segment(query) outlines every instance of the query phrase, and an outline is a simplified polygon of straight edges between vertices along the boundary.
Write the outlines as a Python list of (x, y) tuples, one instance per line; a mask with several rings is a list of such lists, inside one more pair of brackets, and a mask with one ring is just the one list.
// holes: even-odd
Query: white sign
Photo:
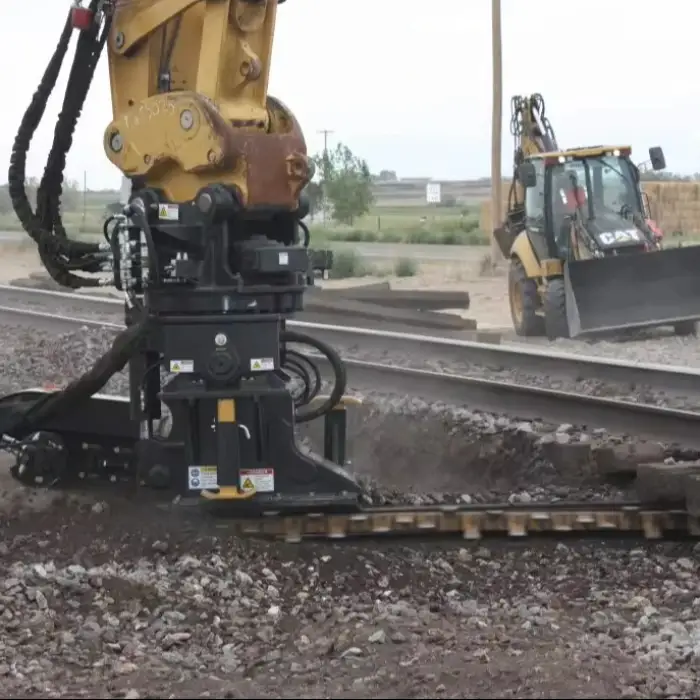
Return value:
[(273, 358), (252, 358), (250, 361), (250, 372), (258, 372), (275, 371), (275, 363)]
[(270, 468), (263, 469), (248, 469), (239, 471), (239, 486), (242, 491), (253, 491), (261, 493), (270, 493), (275, 491), (275, 479), (274, 470)]
[(441, 202), (441, 187), (440, 183), (428, 183), (426, 186), (426, 197), (427, 203), (435, 203), (437, 204)]
[(194, 373), (194, 364), (193, 360), (171, 360), (169, 364), (170, 364), (170, 373)]
[(190, 466), (188, 469), (188, 484), (189, 490), (212, 490), (218, 488), (218, 471), (216, 466)]
[(159, 204), (158, 215), (160, 220), (167, 221), (179, 221), (179, 206), (174, 204)]

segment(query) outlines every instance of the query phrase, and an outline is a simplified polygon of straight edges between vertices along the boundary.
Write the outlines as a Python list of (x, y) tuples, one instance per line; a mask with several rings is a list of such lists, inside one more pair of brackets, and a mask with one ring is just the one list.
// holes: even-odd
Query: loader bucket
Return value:
[(564, 280), (570, 337), (576, 337), (598, 333), (667, 325), (700, 319), (700, 245), (658, 251), (635, 253), (569, 262), (564, 265)]

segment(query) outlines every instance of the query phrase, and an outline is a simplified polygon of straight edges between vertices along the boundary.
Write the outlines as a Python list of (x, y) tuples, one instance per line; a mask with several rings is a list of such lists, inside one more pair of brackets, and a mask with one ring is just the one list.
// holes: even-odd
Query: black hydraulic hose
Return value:
[(70, 42), (72, 27), (70, 14), (63, 29), (57, 46), (29, 106), (26, 111), (15, 139), (8, 175), (8, 189), (14, 210), (27, 233), (37, 244), (42, 262), (53, 278), (59, 269), (50, 253), (41, 243), (43, 234), (41, 223), (32, 210), (25, 188), (27, 153), (34, 134), (44, 114), (47, 103), (57, 79)]
[(296, 419), (297, 423), (309, 422), (331, 411), (341, 400), (347, 387), (347, 372), (344, 362), (337, 352), (329, 345), (309, 335), (297, 331), (283, 330), (280, 335), (280, 342), (285, 343), (296, 343), (300, 345), (307, 345), (315, 349), (328, 359), (333, 370), (334, 376), (334, 383), (328, 399), (316, 408), (297, 414)]
[[(61, 390), (44, 395), (28, 408), (14, 414), (8, 424), (0, 425), (0, 435), (10, 435), (16, 439), (20, 439), (40, 430), (47, 421), (63, 413), (67, 413), (78, 404), (101, 390), (113, 375), (122, 370), (138, 349), (148, 331), (148, 319), (145, 318), (121, 331), (114, 341), (109, 351), (99, 358), (90, 370)], [(0, 399), (11, 401), (15, 395), (11, 395)]]
[[(94, 70), (85, 50), (76, 53), (73, 64), (74, 68), (86, 60), (89, 67), (83, 72), (76, 68), (72, 76), (83, 74), (83, 85), (79, 90), (72, 81), (66, 92), (64, 125), (54, 139), (54, 144), (45, 173), (40, 216), (33, 211), (27, 196), (25, 187), (27, 154), (34, 134), (44, 114), (47, 102), (55, 84), (68, 48), (73, 27), (70, 12), (56, 49), (20, 125), (14, 144), (8, 176), (8, 188), (14, 209), (24, 228), (37, 245), (42, 262), (54, 280), (65, 286), (73, 288), (99, 286), (99, 280), (80, 277), (69, 272), (64, 259), (75, 260), (82, 256), (92, 256), (100, 251), (99, 245), (68, 240), (64, 237), (54, 235), (48, 221), (55, 218), (58, 202), (56, 182), (61, 182), (65, 165), (65, 154), (60, 154), (66, 144), (70, 145), (77, 118), (81, 111)], [(91, 272), (100, 268), (93, 258), (85, 261)], [(86, 46), (87, 38), (80, 46)], [(67, 119), (72, 114), (76, 119)]]
[[(57, 122), (52, 146), (37, 197), (37, 212), (41, 219), (44, 228), (65, 239), (67, 235), (61, 218), (60, 201), (67, 154), (72, 146), (73, 136), (111, 25), (111, 16), (107, 16), (100, 34), (97, 22), (90, 30), (80, 32), (77, 46), (64, 97), (62, 109)], [(92, 0), (89, 10), (97, 11), (98, 0)]]
[(310, 243), (310, 232), (308, 227), (303, 221), (299, 221), (298, 224), (303, 234), (303, 241), (302, 245), (306, 248), (308, 248)]

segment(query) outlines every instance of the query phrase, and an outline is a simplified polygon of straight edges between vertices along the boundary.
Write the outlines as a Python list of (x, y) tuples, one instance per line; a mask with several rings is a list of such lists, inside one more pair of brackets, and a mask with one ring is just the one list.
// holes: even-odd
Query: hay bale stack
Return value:
[(649, 198), (650, 207), (652, 215), (667, 236), (671, 237), (675, 234), (681, 234), (685, 236), (691, 236), (700, 232), (700, 183), (690, 182), (643, 182), (643, 189)]

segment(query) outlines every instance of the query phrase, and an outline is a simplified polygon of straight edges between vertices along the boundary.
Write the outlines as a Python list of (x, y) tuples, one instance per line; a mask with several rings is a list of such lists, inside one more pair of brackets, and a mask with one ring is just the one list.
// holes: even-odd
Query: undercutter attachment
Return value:
[[(177, 402), (166, 430), (149, 437), (140, 435), (139, 424), (130, 419), (130, 406), (127, 398), (98, 394), (77, 404), (72, 410), (46, 422), (40, 431), (6, 448), (15, 453), (16, 462), (11, 468), (14, 477), (27, 486), (72, 488), (93, 481), (113, 483), (123, 482), (165, 491), (188, 499), (200, 497), (209, 502), (239, 517), (253, 516), (272, 510), (282, 513), (310, 512), (356, 512), (361, 488), (345, 469), (346, 441), (346, 406), (357, 402), (347, 396), (324, 416), (324, 456), (300, 450), (295, 441), (293, 408), (288, 391), (282, 388), (263, 394), (257, 392), (230, 398), (199, 401), (193, 396), (190, 404), (192, 415), (185, 417), (180, 414), (185, 405)], [(23, 413), (48, 393), (38, 388), (4, 397), (0, 404), (0, 424), (7, 424), (15, 413)], [(192, 393), (177, 377), (169, 393)], [(191, 421), (197, 428), (190, 432)]]
[(624, 254), (567, 262), (564, 267), (564, 279), (566, 298), (566, 308), (570, 337), (577, 337), (607, 332), (631, 330), (658, 326), (687, 324), (700, 319), (700, 245), (659, 251)]

